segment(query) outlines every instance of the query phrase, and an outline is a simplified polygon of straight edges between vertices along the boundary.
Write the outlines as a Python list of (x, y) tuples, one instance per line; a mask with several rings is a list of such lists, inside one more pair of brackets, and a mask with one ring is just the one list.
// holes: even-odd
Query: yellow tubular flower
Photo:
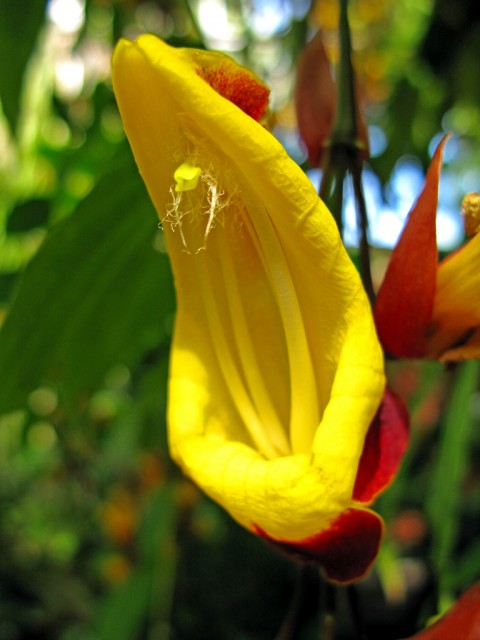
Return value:
[(356, 270), (346, 254), (334, 222), (305, 175), (289, 157), (273, 136), (258, 123), (267, 107), (268, 89), (251, 73), (223, 54), (186, 49), (173, 49), (152, 35), (143, 35), (134, 42), (120, 41), (113, 56), (113, 82), (123, 122), (141, 173), (162, 223), (175, 279), (178, 306), (172, 350), (169, 389), (169, 440), (172, 457), (196, 483), (245, 527), (298, 554), (318, 558), (331, 580), (350, 581), (364, 573), (376, 555), (382, 532), (381, 519), (352, 497), (366, 435), (384, 392), (383, 361), (369, 305)]
[[(478, 359), (480, 355), (480, 303), (479, 299), (480, 281), (480, 234), (476, 234), (462, 247), (440, 262), (438, 266), (436, 284), (436, 293), (432, 318), (432, 329), (428, 344), (428, 353), (438, 357), (443, 361), (455, 361), (469, 359)], [(462, 346), (451, 347), (458, 344)]]

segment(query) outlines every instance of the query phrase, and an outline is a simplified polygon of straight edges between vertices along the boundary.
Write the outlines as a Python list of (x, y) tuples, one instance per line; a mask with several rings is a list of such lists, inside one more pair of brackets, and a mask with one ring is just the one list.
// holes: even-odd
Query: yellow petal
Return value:
[(465, 232), (468, 237), (472, 237), (480, 231), (480, 195), (475, 192), (467, 194), (463, 199), (462, 204), (462, 214), (464, 217), (464, 222)]
[[(334, 222), (306, 177), (267, 130), (221, 94), (222, 82), (210, 87), (207, 80), (216, 64), (220, 71), (215, 78), (237, 72), (231, 60), (219, 54), (171, 48), (153, 36), (145, 35), (133, 43), (121, 40), (113, 57), (113, 82), (124, 124), (139, 168), (162, 222), (174, 273), (178, 306), (171, 360), (168, 420), (171, 455), (200, 486), (247, 528), (258, 527), (273, 537), (297, 541), (319, 531), (352, 504), (352, 491), (366, 433), (380, 401), (384, 386), (383, 363), (369, 305), (358, 276), (343, 247)], [(195, 189), (175, 192), (174, 172), (184, 161), (202, 170)]]
[(429, 357), (440, 357), (446, 350), (454, 347), (468, 338), (469, 334), (480, 326), (480, 234), (477, 234), (463, 246), (440, 263), (437, 272), (437, 285), (432, 322), (432, 329), (427, 352)]

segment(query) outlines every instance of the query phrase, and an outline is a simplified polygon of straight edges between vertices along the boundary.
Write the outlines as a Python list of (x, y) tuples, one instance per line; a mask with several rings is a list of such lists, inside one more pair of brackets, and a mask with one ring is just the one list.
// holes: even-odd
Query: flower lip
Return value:
[(321, 566), (326, 578), (333, 582), (345, 584), (362, 578), (368, 570), (373, 560), (377, 555), (384, 530), (384, 525), (379, 516), (370, 511), (352, 508), (345, 511), (334, 520), (328, 528), (315, 535), (303, 540), (297, 541), (280, 540), (272, 538), (259, 527), (254, 524), (254, 531), (280, 551), (299, 561), (317, 563)]

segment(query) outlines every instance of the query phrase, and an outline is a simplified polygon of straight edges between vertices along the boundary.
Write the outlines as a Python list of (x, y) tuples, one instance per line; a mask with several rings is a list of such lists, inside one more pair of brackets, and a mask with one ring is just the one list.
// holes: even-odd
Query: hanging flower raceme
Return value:
[(160, 217), (174, 273), (177, 296), (177, 312), (171, 359), (168, 418), (170, 452), (185, 472), (243, 526), (295, 554), (318, 561), (332, 580), (349, 581), (362, 575), (376, 556), (383, 529), (380, 518), (365, 507), (392, 477), (405, 446), (405, 417), (397, 399), (389, 393), (378, 410), (384, 389), (383, 360), (368, 302), (357, 274), (344, 249), (334, 222), (306, 177), (259, 121), (267, 109), (268, 89), (255, 76), (223, 54), (170, 47), (152, 35), (144, 35), (134, 42), (120, 41), (113, 56), (113, 83), (125, 128), (142, 175)]
[(474, 236), (459, 249), (438, 263), (436, 236), (436, 216), (438, 200), (438, 189), (443, 149), (449, 137), (445, 137), (436, 150), (421, 193), (410, 213), (402, 235), (392, 254), (375, 306), (375, 319), (380, 339), (387, 353), (392, 356), (406, 358), (427, 358), (450, 362), (480, 357), (480, 241), (478, 211), (478, 198), (473, 195), (467, 196), (464, 202), (464, 209), (467, 233)]

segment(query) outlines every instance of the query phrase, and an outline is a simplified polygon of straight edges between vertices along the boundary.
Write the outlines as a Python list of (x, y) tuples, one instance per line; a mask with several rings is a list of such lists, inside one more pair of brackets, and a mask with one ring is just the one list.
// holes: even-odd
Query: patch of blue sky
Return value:
[[(369, 239), (372, 245), (382, 248), (393, 248), (396, 244), (404, 226), (407, 217), (423, 186), (424, 174), (417, 159), (408, 157), (400, 159), (385, 190), (386, 197), (384, 197), (380, 181), (373, 171), (367, 168), (363, 173), (362, 181), (369, 219)], [(458, 178), (455, 174), (446, 171), (442, 175), (439, 197), (439, 206), (437, 212), (437, 238), (439, 249), (448, 251), (457, 247), (463, 239), (462, 221), (459, 209)], [(358, 246), (359, 242), (355, 205), (350, 181), (347, 180), (346, 199), (344, 210), (344, 241), (347, 246)], [(307, 172), (317, 191), (321, 180), (321, 170), (315, 169)]]
[(198, 0), (197, 7), (197, 17), (202, 34), (209, 46), (212, 48), (230, 52), (234, 52), (243, 49), (246, 44), (246, 39), (243, 24), (238, 13), (229, 10), (224, 0)]
[(249, 14), (248, 19), (250, 27), (255, 36), (260, 39), (267, 39), (282, 34), (288, 30), (292, 21), (293, 16), (292, 3), (288, 0), (253, 0), (249, 5)]

